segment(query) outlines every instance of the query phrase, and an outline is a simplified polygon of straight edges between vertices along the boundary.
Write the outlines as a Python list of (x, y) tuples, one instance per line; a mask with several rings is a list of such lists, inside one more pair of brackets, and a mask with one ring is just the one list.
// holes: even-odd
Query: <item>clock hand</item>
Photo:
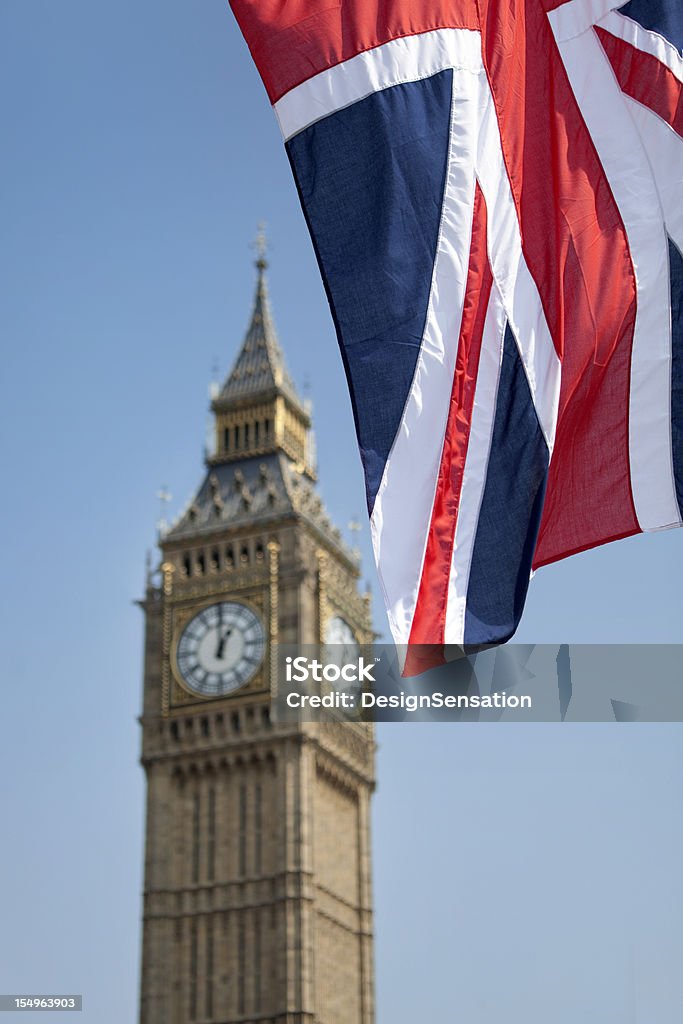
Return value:
[(215, 654), (216, 660), (222, 660), (224, 656), (224, 647), (226, 642), (231, 634), (232, 630), (230, 627), (220, 638)]

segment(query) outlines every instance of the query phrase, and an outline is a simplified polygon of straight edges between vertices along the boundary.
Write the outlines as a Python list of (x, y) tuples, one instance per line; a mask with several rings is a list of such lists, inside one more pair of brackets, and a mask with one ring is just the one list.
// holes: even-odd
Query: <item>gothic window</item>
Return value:
[(239, 786), (239, 833), (238, 872), (241, 877), (246, 876), (247, 828), (247, 791), (246, 786), (244, 783)]
[[(217, 570), (219, 567), (220, 557), (220, 553), (218, 548), (213, 548), (211, 555), (211, 568)], [(220, 509), (216, 508), (217, 514), (220, 514)]]
[(205, 989), (205, 1001), (206, 1017), (209, 1019), (213, 1018), (213, 979), (214, 957), (214, 942), (213, 919), (210, 915), (206, 921), (206, 956)]
[(235, 425), (234, 432), (234, 447), (236, 451), (240, 448), (240, 427)]
[(207, 855), (207, 879), (213, 882), (215, 871), (216, 822), (216, 796), (215, 789), (213, 786), (209, 789), (208, 798), (208, 832)]
[(244, 448), (248, 448), (250, 444), (250, 424), (246, 423), (244, 427)]
[(209, 737), (210, 730), (209, 729), (209, 719), (205, 717), (201, 719), (201, 734), (205, 737)]
[(197, 555), (196, 562), (196, 567), (198, 575), (204, 575), (206, 571), (206, 562), (205, 557), (203, 552), (201, 552)]
[(233, 712), (231, 716), (231, 722), (232, 728), (234, 732), (240, 732), (240, 720), (238, 712)]
[(266, 441), (270, 441), (271, 429), (271, 419), (265, 419), (264, 424), (264, 429)]
[(254, 976), (253, 980), (254, 986), (254, 1010), (255, 1014), (260, 1014), (261, 1008), (261, 963), (262, 953), (261, 948), (262, 944), (261, 939), (261, 916), (257, 908), (254, 912), (254, 957), (253, 970)]
[(193, 799), (193, 817), (192, 828), (193, 832), (192, 845), (192, 879), (193, 883), (198, 883), (199, 879), (200, 855), (200, 796), (199, 791), (195, 791)]
[(263, 545), (260, 541), (256, 546), (255, 553), (257, 561), (264, 561), (264, 549)]
[(256, 421), (254, 425), (254, 444), (258, 447), (260, 440), (260, 422)]
[(230, 450), (230, 428), (226, 427), (224, 430), (224, 448), (228, 453)]
[(183, 575), (187, 577), (191, 576), (191, 559), (189, 554), (185, 554), (182, 559), (182, 565), (181, 570)]
[(241, 549), (240, 555), (240, 559), (242, 563), (247, 563), (249, 560), (249, 549), (247, 544), (244, 544)]
[(261, 784), (259, 783), (255, 786), (254, 801), (254, 816), (255, 820), (254, 825), (254, 867), (255, 873), (260, 874), (262, 869), (262, 791)]
[(170, 733), (173, 740), (178, 741), (179, 739), (179, 733), (178, 724), (176, 721), (172, 721), (170, 727)]
[(225, 551), (225, 565), (228, 570), (234, 568), (235, 561), (234, 552), (232, 545), (228, 545)]
[(246, 965), (246, 944), (245, 925), (243, 913), (242, 911), (239, 916), (238, 933), (238, 1006), (238, 1015), (242, 1017), (245, 1013), (245, 987)]
[(197, 923), (194, 919), (191, 924), (190, 959), (190, 1020), (197, 1020), (197, 986), (198, 964), (198, 946)]

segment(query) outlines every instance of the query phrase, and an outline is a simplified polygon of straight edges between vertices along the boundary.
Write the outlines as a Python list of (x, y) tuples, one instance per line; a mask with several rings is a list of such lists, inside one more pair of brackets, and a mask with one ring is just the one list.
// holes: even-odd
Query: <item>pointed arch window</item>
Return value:
[(206, 953), (205, 976), (205, 1003), (206, 1017), (211, 1020), (214, 1014), (213, 1009), (213, 985), (214, 963), (214, 924), (213, 919), (210, 915), (206, 921)]
[(192, 882), (196, 884), (199, 880), (200, 860), (200, 795), (198, 790), (194, 794), (193, 801), (192, 840)]
[(213, 881), (215, 874), (216, 825), (216, 792), (213, 786), (209, 789), (208, 796), (208, 831), (207, 854), (207, 881)]
[(254, 798), (254, 869), (256, 874), (260, 874), (262, 869), (262, 788), (260, 783), (256, 783)]
[(197, 921), (193, 920), (191, 924), (190, 955), (190, 1019), (193, 1021), (197, 1019), (197, 987), (198, 965), (198, 932)]
[(262, 964), (262, 929), (261, 914), (258, 908), (254, 912), (254, 942), (253, 965), (254, 1005), (254, 1012), (258, 1015), (261, 1011), (261, 990), (262, 986), (261, 982)]
[(238, 864), (239, 875), (242, 877), (246, 876), (247, 864), (246, 866), (247, 856), (247, 790), (246, 786), (243, 782), (239, 788), (239, 846), (238, 855), (239, 859)]
[(238, 1014), (241, 1018), (246, 1012), (246, 987), (245, 983), (246, 967), (246, 931), (244, 917), (244, 911), (240, 912), (238, 927), (237, 957), (238, 961), (238, 975), (237, 979), (238, 985)]

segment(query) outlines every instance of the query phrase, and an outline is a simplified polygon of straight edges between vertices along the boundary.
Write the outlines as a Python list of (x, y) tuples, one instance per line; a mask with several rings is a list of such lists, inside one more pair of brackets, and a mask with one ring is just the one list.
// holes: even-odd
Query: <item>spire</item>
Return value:
[(315, 476), (314, 444), (311, 429), (310, 404), (301, 401), (288, 370), (276, 334), (269, 302), (266, 274), (267, 267), (265, 234), (261, 225), (255, 245), (257, 280), (250, 322), (244, 339), (233, 366), (222, 387), (212, 400), (211, 408), (214, 415), (215, 443), (213, 454), (207, 456), (207, 463), (216, 465), (281, 451), (313, 480)]
[(283, 354), (278, 341), (270, 307), (266, 274), (268, 263), (266, 257), (266, 241), (262, 224), (256, 241), (257, 259), (255, 263), (258, 275), (251, 319), (243, 343), (236, 360), (216, 400), (222, 405), (232, 400), (245, 398), (276, 390), (284, 392), (296, 403), (300, 402), (297, 392), (285, 363)]

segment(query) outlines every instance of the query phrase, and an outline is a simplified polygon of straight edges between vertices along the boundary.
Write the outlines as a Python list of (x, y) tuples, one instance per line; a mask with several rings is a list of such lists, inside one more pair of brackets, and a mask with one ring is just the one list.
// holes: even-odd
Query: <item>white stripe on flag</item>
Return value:
[(598, 22), (599, 26), (612, 34), (644, 52), (653, 56), (665, 64), (678, 79), (683, 82), (683, 59), (675, 47), (659, 34), (644, 29), (640, 24), (617, 12), (613, 11)]
[[(662, 212), (647, 156), (609, 62), (594, 31), (588, 31), (579, 37), (557, 43), (574, 93), (604, 169), (625, 226), (636, 276), (637, 310), (632, 352), (629, 421), (629, 448), (632, 492), (638, 522), (642, 530), (653, 530), (676, 524), (680, 521), (676, 498), (671, 455), (671, 364), (667, 257)], [(551, 26), (556, 21), (550, 13)]]
[(425, 328), (413, 382), (373, 508), (371, 528), (376, 561), (385, 596), (392, 633), (396, 644), (408, 643), (419, 587), (448, 415), (469, 262), (475, 184), (472, 157), (476, 144), (477, 104), (477, 79), (470, 74), (454, 72), (448, 163), (440, 229)]
[(482, 76), (481, 81), (479, 118), (480, 128), (476, 159), (476, 170), (487, 205), (489, 257), (494, 278), (502, 296), (508, 318), (520, 352), (540, 426), (552, 457), (556, 431), (561, 379), (561, 366), (546, 319), (538, 290), (524, 257), (517, 213), (503, 157), (498, 121), (488, 81)]
[(568, 39), (576, 37), (592, 27), (595, 22), (604, 17), (613, 9), (623, 4), (626, 0), (564, 0), (560, 7), (556, 8), (553, 13), (555, 35), (559, 39)]
[(444, 644), (462, 646), (464, 642), (466, 599), (479, 515), (485, 486), (496, 408), (498, 385), (507, 319), (495, 282), (491, 290), (483, 331), (480, 356), (467, 452), (463, 476), (450, 573), (444, 637)]
[(273, 106), (285, 141), (317, 121), (378, 91), (397, 85), (428, 78), (448, 68), (466, 69), (478, 73), (481, 67), (481, 38), (479, 32), (465, 29), (442, 29), (390, 41), (326, 70), (290, 90)]
[(667, 232), (679, 249), (683, 251), (683, 204), (680, 198), (683, 162), (683, 140), (671, 127), (649, 108), (626, 96), (627, 106), (644, 146), (657, 187)]

